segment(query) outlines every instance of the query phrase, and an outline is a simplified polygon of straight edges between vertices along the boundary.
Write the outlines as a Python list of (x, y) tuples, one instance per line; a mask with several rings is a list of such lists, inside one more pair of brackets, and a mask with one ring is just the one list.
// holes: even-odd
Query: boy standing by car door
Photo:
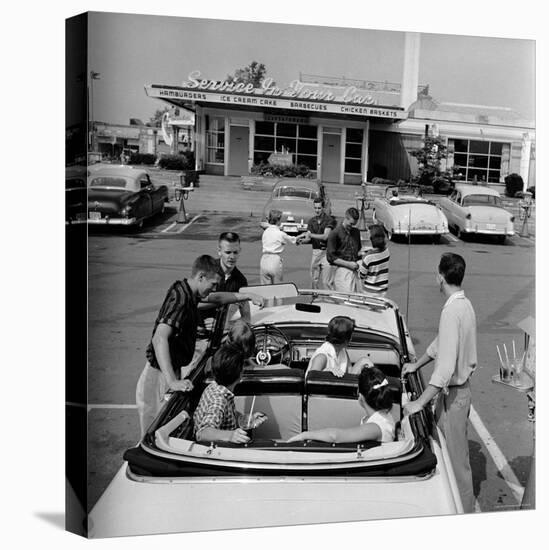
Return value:
[(428, 385), (419, 398), (404, 405), (404, 412), (409, 415), (420, 411), (436, 397), (435, 414), (438, 425), (445, 437), (465, 513), (474, 512), (474, 499), (467, 433), (467, 425), (471, 402), (471, 392), (469, 380), (477, 365), (476, 337), (476, 316), (470, 301), (466, 298), (461, 286), (465, 271), (465, 260), (458, 254), (446, 253), (441, 256), (438, 268), (437, 281), (441, 291), (446, 298), (440, 317), (438, 334), (421, 358), (414, 363), (404, 363), (401, 376), (414, 372), (434, 359), (435, 363), (434, 370)]
[(201, 255), (194, 261), (189, 279), (178, 280), (170, 286), (155, 322), (151, 340), (146, 350), (147, 362), (138, 381), (136, 391), (136, 400), (142, 437), (159, 412), (163, 402), (164, 395), (168, 390), (179, 391), (190, 391), (193, 386), (191, 381), (186, 379), (180, 380), (180, 369), (190, 363), (194, 355), (199, 321), (198, 301), (207, 297), (218, 286), (222, 275), (217, 261), (209, 255)]
[(312, 258), (310, 267), (310, 271), (313, 289), (329, 289), (333, 288), (332, 277), (333, 279), (333, 269), (326, 257), (327, 242), (330, 231), (336, 227), (336, 220), (325, 212), (322, 199), (316, 198), (313, 202), (313, 207), (315, 215), (308, 220), (307, 232), (297, 237), (297, 244), (312, 243)]

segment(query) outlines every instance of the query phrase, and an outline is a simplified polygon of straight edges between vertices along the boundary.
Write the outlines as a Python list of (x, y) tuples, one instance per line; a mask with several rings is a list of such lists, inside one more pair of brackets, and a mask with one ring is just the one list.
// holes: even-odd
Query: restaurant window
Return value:
[(504, 153), (510, 146), (506, 144), (495, 142), (460, 139), (454, 139), (454, 163), (453, 168), (454, 174), (460, 174), (464, 181), (475, 181), (489, 183), (499, 183), (501, 180)]
[(206, 118), (206, 163), (211, 164), (224, 164), (225, 131), (224, 117), (215, 117), (207, 115)]
[(317, 127), (308, 125), (274, 122), (256, 121), (255, 127), (254, 148), (254, 164), (259, 164), (262, 162), (268, 162), (269, 156), (275, 152), (281, 152), (283, 148), (289, 152), (292, 156), (292, 162), (296, 164), (304, 164), (312, 170), (316, 170), (317, 166)]
[(362, 148), (364, 133), (363, 129), (348, 128), (346, 131), (345, 158), (345, 173), (356, 174), (361, 174), (362, 168)]

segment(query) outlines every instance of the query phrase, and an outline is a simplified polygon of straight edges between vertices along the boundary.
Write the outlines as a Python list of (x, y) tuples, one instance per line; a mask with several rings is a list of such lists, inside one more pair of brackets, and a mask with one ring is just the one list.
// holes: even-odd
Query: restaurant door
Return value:
[(230, 126), (230, 143), (229, 154), (228, 175), (247, 175), (248, 173), (249, 136), (249, 131), (248, 127), (238, 126)]
[(323, 133), (322, 160), (322, 169), (321, 176), (323, 182), (332, 183), (340, 183), (341, 144), (341, 135), (327, 133)]

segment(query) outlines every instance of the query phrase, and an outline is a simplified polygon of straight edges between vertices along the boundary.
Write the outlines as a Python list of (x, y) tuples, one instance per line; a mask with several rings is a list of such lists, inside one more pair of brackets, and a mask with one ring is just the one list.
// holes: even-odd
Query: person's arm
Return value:
[(228, 292), (211, 292), (203, 302), (211, 304), (215, 304), (215, 306), (246, 302), (250, 301), (261, 308), (264, 303), (263, 297), (252, 293)]
[(250, 439), (242, 428), (237, 428), (233, 430), (222, 430), (208, 426), (199, 430), (196, 435), (196, 440), (199, 442), (208, 441), (206, 442), (215, 441), (225, 441), (235, 443), (247, 443)]
[(152, 342), (156, 358), (161, 371), (166, 378), (169, 388), (174, 391), (190, 391), (193, 387), (191, 380), (178, 380), (173, 367), (170, 354), (169, 345), (169, 340), (173, 332), (172, 326), (162, 323), (160, 323), (157, 327), (153, 336)]
[(288, 441), (288, 443), (309, 440), (323, 441), (330, 443), (347, 443), (358, 442), (366, 440), (377, 440), (381, 439), (381, 430), (379, 426), (373, 422), (369, 422), (352, 428), (327, 428), (311, 431), (306, 431), (292, 437)]
[(325, 370), (327, 362), (327, 358), (325, 354), (321, 353), (320, 353), (314, 357), (313, 358), (310, 363), (308, 370), (321, 371)]
[(422, 410), (442, 389), (429, 384), (425, 390), (422, 393), (418, 399), (409, 402), (404, 404), (403, 411), (405, 416), (413, 414), (418, 412)]
[(420, 368), (429, 363), (433, 358), (429, 355), (427, 351), (421, 356), (421, 358), (415, 362), (405, 363), (402, 368), (402, 373), (401, 371), (402, 376), (416, 371)]
[(327, 241), (330, 233), (331, 232), (331, 228), (330, 227), (326, 227), (323, 233), (312, 233), (308, 232), (308, 236), (310, 239), (312, 238), (323, 241)]

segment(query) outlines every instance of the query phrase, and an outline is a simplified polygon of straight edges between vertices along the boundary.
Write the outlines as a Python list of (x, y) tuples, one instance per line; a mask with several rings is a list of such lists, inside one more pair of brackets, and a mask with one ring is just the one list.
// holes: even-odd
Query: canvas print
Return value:
[(111, 13), (89, 12), (66, 20), (67, 448), (67, 530), (92, 538), (481, 513), (535, 508), (535, 67), (534, 40)]

